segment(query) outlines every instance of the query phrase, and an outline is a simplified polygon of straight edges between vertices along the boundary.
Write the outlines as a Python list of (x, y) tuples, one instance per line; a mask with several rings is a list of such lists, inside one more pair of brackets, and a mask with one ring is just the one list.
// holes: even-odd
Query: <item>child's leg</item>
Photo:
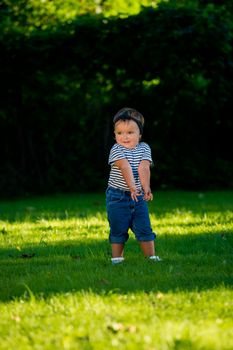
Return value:
[(155, 251), (154, 242), (153, 240), (151, 241), (141, 241), (139, 242), (142, 250), (143, 252), (145, 257), (155, 256), (153, 255), (155, 255)]
[(145, 257), (149, 258), (151, 260), (158, 261), (162, 261), (159, 257), (155, 255), (155, 245), (154, 240), (156, 236), (154, 232), (152, 230), (149, 215), (148, 209), (147, 202), (145, 201), (141, 198), (139, 198), (137, 203), (135, 205), (135, 210), (133, 223), (132, 228), (133, 232), (134, 232), (137, 239), (138, 240), (142, 250)]
[(153, 261), (162, 261), (162, 260), (159, 256), (155, 255), (155, 250), (154, 241), (142, 241), (141, 240), (140, 245), (145, 257), (148, 258)]
[(124, 248), (124, 244), (122, 243), (113, 243), (111, 244), (112, 250), (112, 258), (119, 257), (123, 257)]
[(111, 243), (112, 253), (112, 260), (111, 258), (113, 264), (121, 262), (124, 260), (123, 255), (125, 242), (127, 242), (129, 236), (128, 234), (128, 230), (130, 226), (131, 218), (132, 215), (131, 210), (129, 198), (130, 198), (130, 194), (120, 190), (112, 188), (108, 188), (106, 192), (107, 215), (110, 227), (109, 243)]

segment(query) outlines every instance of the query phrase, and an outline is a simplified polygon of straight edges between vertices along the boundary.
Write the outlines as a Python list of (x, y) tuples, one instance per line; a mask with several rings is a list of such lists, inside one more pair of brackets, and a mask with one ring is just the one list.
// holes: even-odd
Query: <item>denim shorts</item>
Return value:
[(110, 232), (109, 239), (110, 243), (125, 243), (129, 237), (128, 230), (131, 229), (135, 235), (136, 239), (139, 241), (151, 241), (155, 239), (156, 235), (152, 230), (149, 215), (147, 202), (143, 198), (143, 194), (138, 196), (138, 200), (137, 202), (131, 199), (130, 192), (119, 189), (108, 187), (106, 191), (106, 203), (108, 219), (110, 227)]

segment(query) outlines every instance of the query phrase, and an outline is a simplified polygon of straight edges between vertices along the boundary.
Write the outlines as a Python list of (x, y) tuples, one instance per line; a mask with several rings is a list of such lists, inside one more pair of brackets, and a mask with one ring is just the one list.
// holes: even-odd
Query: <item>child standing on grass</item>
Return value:
[(148, 209), (147, 202), (153, 199), (150, 187), (150, 167), (152, 163), (151, 152), (149, 145), (140, 141), (142, 135), (144, 123), (144, 117), (137, 110), (130, 108), (123, 108), (115, 115), (113, 120), (115, 137), (116, 142), (111, 149), (109, 157), (109, 163), (111, 167), (106, 194), (106, 202), (108, 219), (110, 227), (110, 232), (109, 239), (112, 249), (112, 263), (115, 264), (123, 262), (124, 246), (129, 237), (128, 233), (129, 227), (133, 232), (140, 245), (145, 257), (154, 261), (162, 261), (155, 253), (154, 240), (156, 236), (153, 232), (151, 227)]

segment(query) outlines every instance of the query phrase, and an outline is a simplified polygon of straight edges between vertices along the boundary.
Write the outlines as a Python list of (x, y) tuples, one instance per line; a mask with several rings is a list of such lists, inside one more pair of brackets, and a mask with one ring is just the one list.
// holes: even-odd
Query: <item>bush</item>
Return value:
[(175, 6), (171, 3), (147, 9), (137, 15), (126, 18), (104, 18), (100, 16), (83, 16), (69, 24), (63, 24), (53, 29), (33, 31), (30, 35), (19, 30), (1, 31), (1, 42), (0, 70), (1, 88), (0, 126), (2, 155), (0, 169), (0, 191), (3, 195), (103, 189), (106, 185), (108, 173), (107, 159), (109, 150), (113, 142), (111, 121), (114, 113), (123, 106), (133, 106), (145, 114), (146, 122), (144, 139), (151, 145), (156, 166), (152, 171), (153, 186), (195, 189), (200, 188), (232, 188), (232, 175), (230, 136), (232, 132), (232, 123), (229, 112), (232, 108), (233, 75), (232, 56), (232, 31), (231, 12), (223, 6)]

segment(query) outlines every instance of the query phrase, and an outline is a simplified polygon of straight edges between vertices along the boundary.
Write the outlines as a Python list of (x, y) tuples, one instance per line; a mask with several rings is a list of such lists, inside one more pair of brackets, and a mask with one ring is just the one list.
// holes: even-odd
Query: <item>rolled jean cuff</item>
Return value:
[(145, 242), (154, 241), (156, 238), (156, 234), (152, 232), (151, 235), (147, 235), (147, 236), (141, 238), (141, 237), (137, 239), (139, 242)]
[(109, 237), (109, 242), (111, 243), (122, 244), (126, 243), (129, 237), (129, 235), (127, 234), (122, 237), (120, 237), (114, 236), (110, 234)]

